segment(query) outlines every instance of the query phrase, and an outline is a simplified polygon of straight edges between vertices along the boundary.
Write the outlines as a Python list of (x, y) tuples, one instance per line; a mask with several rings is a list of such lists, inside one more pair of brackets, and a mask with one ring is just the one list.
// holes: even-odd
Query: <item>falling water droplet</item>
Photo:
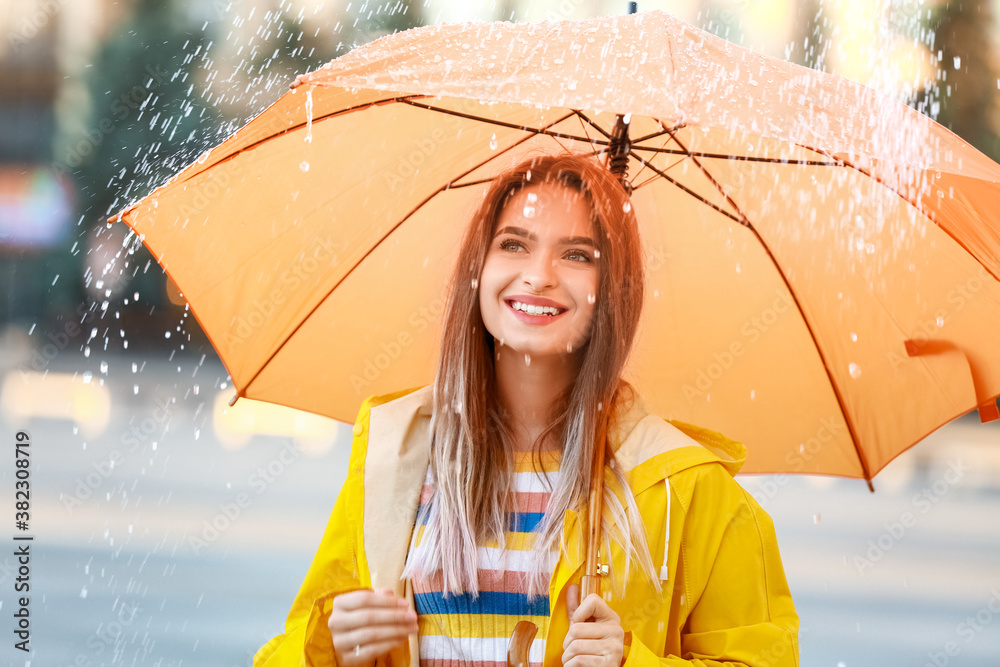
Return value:
[(300, 170), (303, 172), (308, 172), (308, 171), (310, 167), (309, 163), (306, 161), (302, 161), (299, 166)]
[(587, 297), (588, 303), (592, 305), (596, 302), (596, 295), (592, 293), (589, 293)]
[(600, 400), (597, 407), (598, 411), (601, 411), (603, 407), (603, 402), (600, 402)]
[(304, 139), (306, 143), (312, 143), (312, 130), (313, 108), (312, 87), (307, 91), (305, 104), (306, 120), (306, 134)]
[(857, 363), (851, 362), (849, 365), (849, 372), (851, 377), (856, 379), (861, 376), (861, 367)]
[(471, 289), (475, 291), (478, 287), (478, 279), (474, 277), (471, 281)]
[(495, 133), (493, 133), (490, 141), (489, 146), (491, 150), (496, 150), (498, 146), (497, 138)]
[(736, 272), (736, 273), (740, 274), (741, 272), (741, 263), (737, 263), (735, 268)]
[(108, 364), (105, 360), (100, 363), (100, 373), (106, 375), (108, 372)]
[(573, 347), (572, 342), (568, 342), (566, 348), (568, 353), (570, 353), (573, 351)]
[(528, 202), (533, 204), (533, 203), (537, 202), (538, 198), (537, 193), (531, 192), (527, 194), (527, 200)]
[(524, 355), (525, 364), (526, 366), (530, 366), (531, 362), (531, 358), (529, 353)]
[(630, 212), (632, 207), (630, 201), (626, 201), (623, 206), (623, 211), (626, 213)]
[(936, 319), (936, 325), (940, 328), (944, 326), (945, 321), (943, 317), (939, 315)]
[(813, 523), (816, 524), (820, 523), (821, 519), (821, 513), (817, 513), (813, 515)]
[(750, 393), (750, 398), (751, 400), (755, 400), (756, 393), (755, 390), (751, 390)]
[(601, 254), (599, 250), (595, 249), (594, 251), (594, 255), (595, 259), (598, 258), (600, 258)]
[(534, 207), (527, 204), (523, 209), (522, 214), (524, 218), (533, 218), (536, 211)]
[(850, 337), (852, 341), (853, 342), (857, 342), (858, 338), (857, 334), (855, 332), (851, 332)]

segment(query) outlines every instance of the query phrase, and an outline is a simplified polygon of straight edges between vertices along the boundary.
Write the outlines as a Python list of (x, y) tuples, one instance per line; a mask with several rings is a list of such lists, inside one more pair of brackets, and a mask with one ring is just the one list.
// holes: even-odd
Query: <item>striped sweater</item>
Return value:
[[(419, 629), (420, 659), (422, 667), (505, 667), (509, 639), (518, 620), (527, 620), (536, 624), (538, 632), (529, 650), (529, 662), (532, 667), (541, 666), (549, 618), (549, 600), (546, 580), (544, 592), (528, 602), (526, 574), (529, 569), (536, 530), (541, 522), (558, 475), (560, 451), (542, 451), (540, 471), (547, 480), (547, 485), (535, 470), (530, 452), (515, 452), (515, 512), (509, 515), (506, 560), (494, 540), (478, 547), (478, 575), (479, 595), (475, 599), (468, 593), (444, 596), (440, 569), (425, 579), (414, 579), (413, 586)], [(429, 469), (420, 500), (421, 510), (426, 505), (434, 488)], [(425, 525), (419, 525), (414, 548), (419, 549)]]

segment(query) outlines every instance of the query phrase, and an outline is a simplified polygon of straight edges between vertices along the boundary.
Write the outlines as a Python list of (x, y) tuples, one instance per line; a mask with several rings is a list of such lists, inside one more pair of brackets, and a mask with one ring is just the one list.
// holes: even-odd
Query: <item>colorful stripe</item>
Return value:
[[(534, 667), (541, 665), (548, 625), (549, 604), (547, 581), (543, 581), (543, 594), (527, 600), (527, 579), (537, 557), (532, 551), (538, 535), (537, 531), (545, 516), (551, 489), (558, 480), (560, 452), (544, 452), (540, 458), (526, 453), (516, 453), (514, 463), (514, 510), (507, 515), (506, 550), (501, 550), (495, 539), (484, 542), (477, 549), (479, 595), (444, 593), (443, 578), (439, 570), (413, 584), (419, 621), (420, 659), (423, 667), (505, 667), (507, 647), (515, 625), (523, 619), (535, 623), (539, 630), (529, 652), (529, 663)], [(420, 500), (421, 510), (433, 496), (433, 481), (429, 469)], [(426, 526), (423, 521), (416, 528), (416, 548), (420, 548)], [(550, 572), (558, 556), (553, 550), (546, 572)]]

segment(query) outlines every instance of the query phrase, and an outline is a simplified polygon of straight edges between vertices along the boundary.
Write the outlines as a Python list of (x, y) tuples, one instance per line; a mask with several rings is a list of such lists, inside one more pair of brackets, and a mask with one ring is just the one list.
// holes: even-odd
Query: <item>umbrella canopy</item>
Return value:
[(493, 175), (532, 154), (566, 150), (599, 154), (606, 150), (619, 113), (629, 122), (628, 176), (648, 255), (647, 302), (628, 377), (658, 414), (716, 429), (746, 443), (751, 453), (744, 471), (821, 473), (869, 479), (891, 459), (946, 422), (978, 406), (984, 419), (994, 416), (1000, 387), (1000, 212), (1000, 167), (932, 120), (859, 84), (742, 50), (659, 11), (626, 16), (551, 23), (436, 25), (381, 38), (299, 78), (288, 94), (158, 190), (118, 216), (136, 231), (180, 289), (224, 362), (240, 396), (288, 405), (350, 422), (364, 396), (432, 382), (438, 353), (439, 320), (461, 231)]

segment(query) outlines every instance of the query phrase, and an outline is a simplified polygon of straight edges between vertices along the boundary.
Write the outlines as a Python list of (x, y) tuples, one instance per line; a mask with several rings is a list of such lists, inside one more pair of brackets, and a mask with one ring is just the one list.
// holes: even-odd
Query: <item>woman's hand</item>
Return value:
[(598, 594), (590, 594), (581, 604), (579, 599), (580, 593), (578, 585), (573, 584), (567, 588), (567, 601), (570, 625), (563, 643), (562, 664), (567, 667), (620, 667), (623, 658), (625, 633), (621, 625), (620, 618)]
[(417, 616), (415, 611), (408, 609), (408, 603), (405, 599), (396, 597), (391, 589), (367, 589), (348, 592), (335, 597), (328, 624), (331, 634), (338, 664), (344, 667), (366, 666), (408, 640), (408, 636), (418, 631)]

